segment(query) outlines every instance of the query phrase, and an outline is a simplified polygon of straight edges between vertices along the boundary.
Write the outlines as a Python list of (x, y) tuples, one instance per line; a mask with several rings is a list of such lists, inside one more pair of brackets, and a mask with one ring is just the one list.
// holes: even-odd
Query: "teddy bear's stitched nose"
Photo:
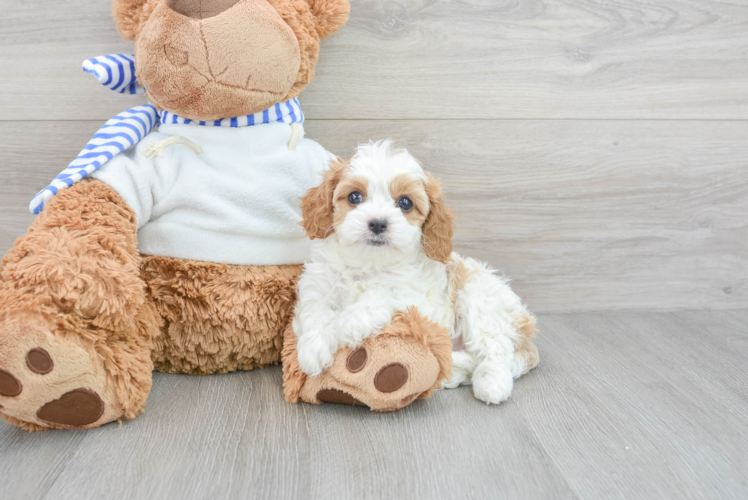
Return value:
[(185, 16), (197, 19), (206, 19), (217, 15), (230, 8), (241, 0), (168, 0), (168, 6), (173, 10)]

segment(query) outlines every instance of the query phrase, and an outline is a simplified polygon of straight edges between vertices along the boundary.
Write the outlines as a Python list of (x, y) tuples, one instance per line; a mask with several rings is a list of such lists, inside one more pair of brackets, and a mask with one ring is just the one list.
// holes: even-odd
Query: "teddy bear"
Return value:
[[(88, 60), (83, 67), (111, 89), (132, 95), (144, 90), (151, 104), (138, 106), (109, 119), (70, 165), (32, 200), (30, 209), (39, 216), (3, 259), (0, 270), (0, 417), (27, 430), (94, 428), (109, 422), (133, 419), (143, 412), (152, 384), (152, 371), (201, 375), (255, 369), (279, 362), (296, 298), (296, 285), (310, 243), (301, 226), (300, 196), (318, 183), (334, 156), (304, 134), (304, 116), (297, 98), (313, 77), (322, 39), (346, 24), (349, 12), (348, 0), (113, 0), (113, 15), (120, 35), (135, 42), (134, 56), (112, 55)], [(424, 328), (419, 318), (404, 316), (393, 321), (377, 345), (368, 346), (370, 369), (391, 364), (406, 355), (429, 369), (414, 376), (426, 396), (444, 370), (419, 332)], [(321, 401), (366, 405), (374, 409), (398, 406), (390, 394), (358, 376), (349, 380), (323, 373), (316, 382), (322, 389)], [(345, 387), (360, 387), (361, 402), (335, 396)], [(338, 357), (352, 374), (349, 350), (341, 350)]]

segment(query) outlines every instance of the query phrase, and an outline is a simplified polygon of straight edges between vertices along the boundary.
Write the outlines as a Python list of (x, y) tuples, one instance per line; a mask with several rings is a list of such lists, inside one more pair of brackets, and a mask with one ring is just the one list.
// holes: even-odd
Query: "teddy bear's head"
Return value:
[(349, 0), (114, 0), (113, 12), (119, 33), (126, 39), (135, 40), (135, 62), (138, 80), (144, 85), (151, 100), (157, 107), (192, 120), (209, 120), (253, 114), (266, 109), (279, 102), (296, 97), (312, 79), (319, 52), (320, 40), (345, 24), (349, 11)]

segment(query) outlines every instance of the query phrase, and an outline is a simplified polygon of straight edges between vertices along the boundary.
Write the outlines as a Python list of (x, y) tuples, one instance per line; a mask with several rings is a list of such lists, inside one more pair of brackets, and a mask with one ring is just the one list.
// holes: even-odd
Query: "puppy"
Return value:
[(342, 346), (357, 346), (389, 324), (395, 313), (414, 305), (422, 315), (448, 329), (453, 341), (453, 375), (446, 387), (472, 383), (475, 397), (487, 403), (499, 404), (510, 396), (514, 380), (528, 371), (538, 363), (537, 349), (530, 341), (535, 331), (535, 320), (504, 280), (485, 264), (452, 252), (453, 216), (437, 180), (430, 176), (406, 150), (393, 148), (390, 141), (361, 145), (350, 162), (334, 161), (319, 186), (309, 190), (302, 200), (303, 226), (313, 242), (309, 259), (300, 278), (293, 327), (298, 340), (297, 352), (300, 368), (309, 376), (316, 376), (332, 364), (335, 352)]

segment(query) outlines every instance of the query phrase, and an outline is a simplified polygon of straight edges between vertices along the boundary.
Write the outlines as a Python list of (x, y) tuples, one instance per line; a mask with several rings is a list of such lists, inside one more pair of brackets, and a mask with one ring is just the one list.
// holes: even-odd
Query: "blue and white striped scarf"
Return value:
[[(298, 99), (294, 98), (282, 103), (278, 103), (266, 110), (254, 114), (212, 121), (194, 121), (163, 110), (159, 113), (153, 105), (148, 104), (135, 107), (117, 115), (106, 122), (65, 170), (55, 177), (50, 184), (34, 196), (28, 209), (34, 214), (40, 213), (45, 205), (59, 190), (69, 187), (98, 169), (117, 154), (138, 143), (159, 124), (180, 124), (201, 126), (240, 127), (277, 122), (290, 124), (304, 122), (304, 117)], [(137, 82), (133, 55), (115, 54), (88, 59), (83, 64), (83, 70), (95, 76), (105, 87), (122, 94), (138, 94), (145, 93), (145, 88)]]
[(252, 115), (248, 115), (211, 121), (196, 121), (181, 117), (173, 113), (163, 110), (160, 113), (160, 122), (163, 124), (191, 124), (205, 126), (240, 127), (277, 122), (285, 123), (289, 124), (294, 123), (300, 123), (304, 121), (304, 116), (297, 98), (294, 98), (282, 103), (277, 103), (272, 107)]
[(109, 89), (122, 94), (140, 94), (145, 93), (145, 88), (137, 82), (135, 75), (134, 55), (115, 54), (91, 58), (84, 61), (82, 65), (84, 71), (95, 76), (100, 83)]

